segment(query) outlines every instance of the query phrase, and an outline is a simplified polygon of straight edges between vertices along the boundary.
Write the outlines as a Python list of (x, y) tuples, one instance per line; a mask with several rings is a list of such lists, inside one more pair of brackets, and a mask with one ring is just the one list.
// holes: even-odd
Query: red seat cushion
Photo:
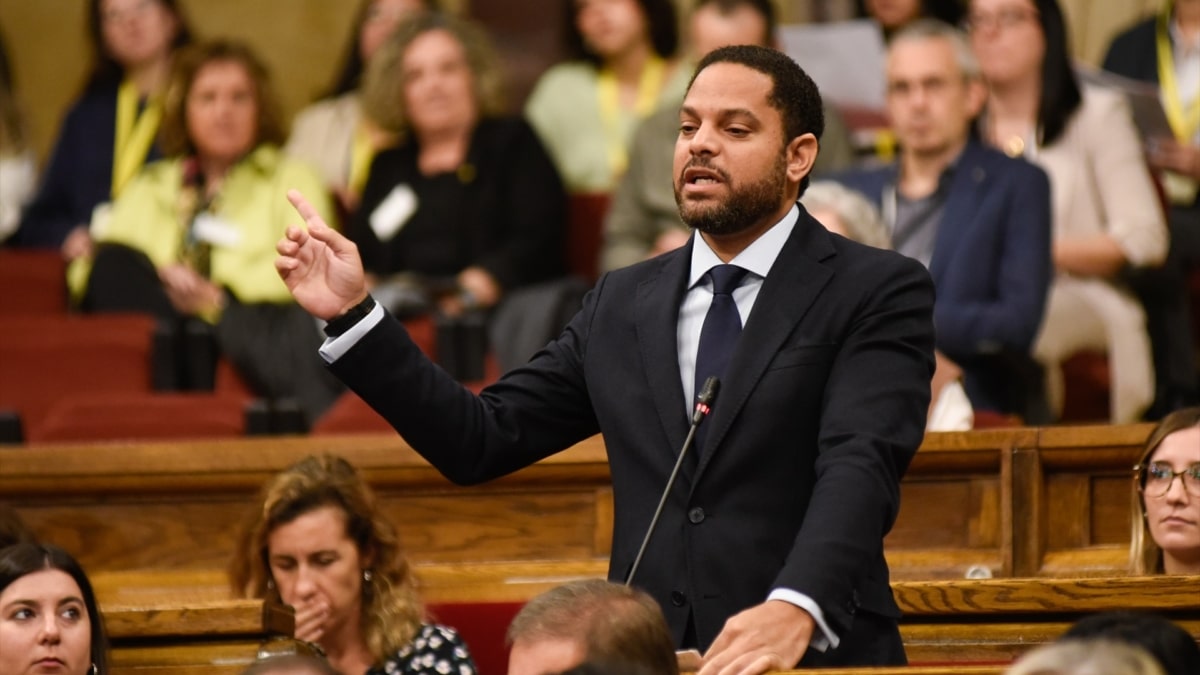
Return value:
[(467, 644), (480, 675), (503, 675), (507, 672), (508, 652), (506, 637), (509, 624), (523, 606), (524, 602), (475, 602), (471, 603), (432, 603), (427, 606), (427, 611), (434, 622), (454, 628)]

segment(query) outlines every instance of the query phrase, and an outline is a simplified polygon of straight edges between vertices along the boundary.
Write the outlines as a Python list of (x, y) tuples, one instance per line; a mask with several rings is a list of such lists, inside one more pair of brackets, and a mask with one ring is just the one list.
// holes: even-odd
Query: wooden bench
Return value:
[(141, 675), (152, 674), (221, 675), (238, 673), (254, 660), (260, 644), (272, 637), (290, 637), (294, 630), (294, 614), (290, 607), (257, 600), (197, 600), (184, 597), (160, 598), (154, 601), (131, 604), (101, 601), (101, 609), (111, 644), (111, 672), (117, 675)]
[[(601, 564), (608, 559), (612, 524), (612, 490), (603, 442), (598, 436), (503, 479), (467, 488), (452, 485), (394, 434), (378, 435), (256, 439), (199, 442), (54, 445), (0, 451), (0, 490), (39, 535), (76, 553), (89, 572), (154, 568), (223, 569), (231, 556), (239, 523), (254, 505), (259, 487), (279, 470), (306, 455), (325, 451), (340, 454), (359, 467), (400, 529), (403, 543), (414, 562), (441, 564), (495, 561), (570, 561)], [(1113, 575), (1126, 569), (1130, 474), (1150, 425), (992, 430), (928, 435), (902, 483), (902, 509), (884, 547), (895, 579), (961, 579), (972, 567), (997, 577)]]

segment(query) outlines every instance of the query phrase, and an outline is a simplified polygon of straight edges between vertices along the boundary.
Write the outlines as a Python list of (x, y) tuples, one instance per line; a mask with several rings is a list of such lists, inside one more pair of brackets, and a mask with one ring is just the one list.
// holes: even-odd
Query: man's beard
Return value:
[[(735, 234), (750, 228), (779, 209), (786, 182), (786, 161), (782, 152), (777, 158), (772, 170), (761, 180), (739, 188), (730, 179), (728, 174), (710, 165), (707, 160), (693, 159), (682, 169), (675, 185), (674, 194), (681, 218), (686, 225), (701, 232), (717, 236)], [(693, 167), (701, 167), (718, 173), (730, 191), (726, 201), (709, 205), (697, 204), (685, 205), (681, 192), (684, 171)]]

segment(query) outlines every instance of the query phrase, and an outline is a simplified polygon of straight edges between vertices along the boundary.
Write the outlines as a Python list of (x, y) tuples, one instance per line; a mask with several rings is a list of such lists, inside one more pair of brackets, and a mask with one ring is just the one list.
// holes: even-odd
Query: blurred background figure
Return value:
[(411, 568), (393, 525), (380, 510), (373, 492), (345, 459), (328, 455), (307, 458), (282, 471), (263, 487), (260, 504), (255, 505), (246, 521), (230, 569), (232, 588), (239, 597), (274, 598), (296, 609), (295, 638), (319, 644), (334, 669), (345, 675), (379, 675), (395, 673), (435, 675), (474, 675), (475, 669), (465, 644), (452, 629), (426, 622)]
[[(5, 608), (0, 620), (0, 673), (7, 675), (40, 675), (51, 672), (63, 675), (108, 675), (108, 645), (103, 621), (89, 580), (75, 559), (56, 546), (31, 543), (20, 543), (0, 549), (0, 608)], [(45, 659), (55, 659), (59, 662), (48, 667)]]
[(35, 187), (36, 169), (32, 153), (29, 148), (24, 113), (18, 100), (7, 48), (2, 32), (0, 34), (0, 244), (9, 238), (18, 228), (22, 209), (32, 196)]
[(886, 107), (900, 149), (897, 161), (882, 166), (849, 171), (837, 179), (867, 196), (883, 212), (891, 244), (901, 253), (922, 263), (931, 273), (937, 293), (935, 312), (939, 366), (963, 374), (963, 383), (974, 409), (1015, 416), (1030, 424), (1048, 423), (1042, 371), (1032, 356), (1032, 346), (1041, 323), (1051, 274), (1051, 195), (1046, 173), (1022, 159), (1008, 157), (974, 138), (973, 128), (987, 94), (978, 63), (962, 31), (938, 20), (921, 19), (896, 32), (888, 46), (886, 65)]
[(355, 211), (374, 157), (378, 151), (395, 144), (398, 129), (387, 128), (363, 113), (361, 99), (363, 74), (370, 59), (394, 31), (403, 18), (417, 11), (438, 9), (436, 0), (364, 0), (360, 5), (345, 52), (344, 63), (333, 85), (321, 100), (297, 113), (286, 148), (288, 154), (317, 168), (342, 211), (347, 216)]
[(1093, 640), (1071, 640), (1048, 644), (1029, 651), (1005, 671), (1005, 675), (1165, 675), (1162, 669), (1143, 648), (1119, 642), (1100, 638)]
[(1162, 211), (1125, 99), (1118, 93), (1091, 87), (1081, 91), (1070, 61), (1065, 18), (1056, 0), (972, 0), (967, 18), (972, 42), (990, 92), (978, 129), (985, 141), (1013, 156), (1023, 156), (1043, 168), (1050, 177), (1054, 241), (1053, 256), (1055, 271), (1043, 324), (1033, 351), (1046, 370), (1048, 398), (1053, 415), (1062, 411), (1064, 392), (1060, 363), (1079, 350), (1107, 351), (1111, 383), (1110, 419), (1114, 424), (1138, 421), (1154, 398), (1154, 369), (1144, 310), (1120, 276), (1128, 268), (1160, 265), (1167, 254), (1168, 237)]
[(888, 40), (901, 29), (919, 19), (925, 18), (936, 19), (952, 25), (958, 25), (962, 20), (965, 13), (964, 0), (855, 0), (858, 15), (871, 18), (877, 22)]
[(508, 630), (507, 639), (511, 647), (508, 675), (536, 675), (569, 670), (588, 663), (598, 666), (604, 664), (616, 669), (607, 672), (631, 673), (638, 667), (658, 675), (675, 675), (679, 673), (673, 639), (661, 610), (656, 601), (640, 590), (601, 579), (591, 579), (567, 583), (540, 594), (529, 601), (514, 618)]
[(173, 53), (191, 41), (191, 32), (176, 0), (90, 0), (87, 29), (92, 48), (92, 67), (82, 92), (65, 117), (36, 196), (25, 213), (13, 244), (26, 247), (59, 248), (69, 261), (90, 254), (92, 244), (88, 229), (97, 207), (116, 199), (145, 163), (163, 156), (155, 142), (162, 113), (162, 94), (168, 82)]
[[(433, 311), (446, 319), (446, 330), (457, 321), (471, 321), (511, 300), (513, 291), (560, 277), (565, 269), (566, 195), (553, 163), (532, 128), (521, 118), (502, 115), (500, 71), (486, 34), (476, 25), (443, 13), (423, 13), (405, 21), (370, 66), (365, 104), (368, 115), (405, 131), (401, 144), (378, 155), (372, 166), (360, 208), (349, 229), (378, 298), (400, 315)], [(518, 351), (516, 356), (504, 358), (505, 366), (522, 363), (563, 327), (559, 324), (547, 327), (531, 347), (513, 348), (507, 341), (519, 339), (511, 331), (493, 332), (493, 347), (500, 352)], [(532, 314), (553, 313), (536, 306)]]
[(1156, 401), (1146, 416), (1154, 420), (1175, 409), (1200, 403), (1200, 387), (1192, 312), (1189, 304), (1187, 276), (1200, 266), (1200, 86), (1200, 0), (1176, 0), (1164, 2), (1160, 13), (1131, 27), (1113, 40), (1104, 59), (1104, 69), (1122, 76), (1156, 85), (1173, 135), (1147, 139), (1147, 159), (1159, 176), (1168, 202), (1169, 252), (1163, 267), (1137, 269), (1127, 277), (1145, 307), (1154, 356), (1156, 383)]
[(1132, 498), (1133, 512), (1130, 558), (1132, 572), (1136, 574), (1200, 574), (1200, 406), (1178, 410), (1164, 417), (1148, 438), (1145, 451), (1135, 470), (1135, 483)]
[(1200, 672), (1200, 648), (1193, 636), (1181, 627), (1161, 616), (1128, 612), (1105, 612), (1088, 616), (1074, 623), (1060, 639), (1077, 640), (1103, 639), (1133, 645), (1143, 649), (1158, 662), (1166, 675), (1193, 675)]
[[(687, 242), (690, 232), (680, 218), (674, 195), (672, 169), (675, 142), (679, 131), (679, 115), (677, 106), (665, 106), (639, 125), (630, 148), (628, 170), (619, 182), (604, 222), (604, 237), (599, 269), (608, 271), (629, 265), (677, 248)], [(738, 44), (775, 46), (776, 13), (772, 0), (700, 0), (693, 5), (688, 22), (691, 59), (697, 59), (719, 47)], [(853, 149), (847, 128), (835, 109), (825, 104), (825, 129), (820, 142), (820, 150), (813, 172), (817, 177), (848, 167), (853, 159)], [(683, 64), (682, 70), (691, 70), (691, 64)]]
[[(108, 226), (99, 233), (94, 261), (77, 260), (70, 274), (81, 285), (82, 309), (91, 312), (145, 312), (160, 318), (185, 338), (210, 325), (220, 349), (260, 397), (295, 397), (311, 422), (341, 391), (315, 352), (321, 341), (318, 329), (294, 303), (273, 267), (276, 239), (294, 219), (283, 196), (292, 187), (315, 196), (318, 210), (330, 216), (329, 200), (318, 177), (309, 167), (284, 157), (278, 147), (284, 136), (277, 104), (265, 67), (247, 46), (231, 42), (214, 42), (191, 47), (179, 56), (164, 108), (162, 144), (170, 159), (155, 163), (133, 179), (114, 206)], [(213, 364), (193, 361), (195, 345), (187, 338), (179, 347), (177, 380), (186, 388), (198, 388), (211, 379)]]
[(671, 0), (564, 0), (567, 19), (566, 32), (569, 61), (553, 66), (542, 75), (526, 103), (525, 114), (546, 146), (570, 193), (610, 192), (627, 168), (629, 147), (637, 124), (663, 106), (678, 106), (692, 72), (675, 61), (678, 42), (675, 8)]

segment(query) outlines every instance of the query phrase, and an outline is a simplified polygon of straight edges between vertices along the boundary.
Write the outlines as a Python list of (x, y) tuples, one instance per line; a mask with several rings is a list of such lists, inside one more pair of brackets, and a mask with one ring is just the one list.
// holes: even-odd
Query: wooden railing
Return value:
[[(222, 570), (231, 556), (239, 523), (255, 503), (258, 488), (275, 473), (308, 453), (339, 453), (357, 466), (379, 494), (384, 509), (398, 525), (406, 551), (418, 563), (446, 564), (485, 561), (571, 561), (602, 564), (608, 558), (612, 524), (612, 493), (603, 442), (598, 436), (505, 478), (470, 488), (453, 486), (395, 435), (197, 442), (39, 446), (0, 451), (0, 498), (11, 503), (40, 536), (75, 552), (90, 572), (153, 568)], [(903, 481), (901, 515), (884, 545), (894, 579), (960, 579), (971, 569), (998, 577), (1112, 575), (1126, 569), (1131, 471), (1151, 426), (1130, 426), (992, 430), (929, 435)]]

